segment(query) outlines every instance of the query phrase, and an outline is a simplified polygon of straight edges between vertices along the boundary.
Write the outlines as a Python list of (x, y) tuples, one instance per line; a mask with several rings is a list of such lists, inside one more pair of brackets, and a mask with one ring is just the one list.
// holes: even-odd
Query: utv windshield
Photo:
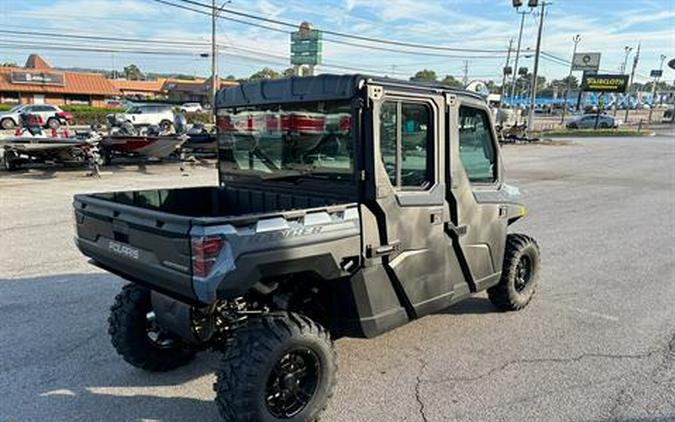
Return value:
[(218, 110), (217, 117), (219, 152), (219, 164), (221, 173), (240, 175), (253, 175), (268, 179), (310, 177), (340, 179), (351, 179), (354, 169), (354, 138), (352, 132), (352, 107), (349, 101), (299, 103), (226, 108)]

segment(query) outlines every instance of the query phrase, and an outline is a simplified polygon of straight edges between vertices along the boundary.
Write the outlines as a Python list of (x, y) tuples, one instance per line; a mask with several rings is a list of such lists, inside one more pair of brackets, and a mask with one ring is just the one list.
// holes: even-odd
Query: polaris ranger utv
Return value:
[(444, 308), (484, 289), (499, 310), (518, 310), (527, 305), (536, 290), (540, 254), (535, 241), (522, 234), (507, 234), (507, 227), (525, 215), (517, 189), (504, 184), (497, 139), (485, 100), (469, 92), (382, 78), (325, 75), (248, 83), (219, 91), (217, 98), (218, 186), (76, 195), (74, 201), (78, 248), (96, 265), (128, 280), (111, 309), (109, 332), (115, 349), (131, 365), (150, 371), (166, 371), (187, 364), (200, 349), (222, 350), (224, 356), (214, 385), (219, 412), (227, 421), (315, 421), (333, 393), (337, 367), (331, 339), (341, 336), (372, 337)]

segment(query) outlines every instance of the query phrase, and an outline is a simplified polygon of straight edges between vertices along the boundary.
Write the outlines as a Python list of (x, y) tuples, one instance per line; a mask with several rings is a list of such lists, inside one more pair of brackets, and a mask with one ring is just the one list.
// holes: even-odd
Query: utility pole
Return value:
[(633, 49), (633, 48), (629, 46), (625, 46), (625, 56), (624, 61), (621, 67), (621, 74), (625, 74), (627, 66), (627, 64), (630, 53)]
[(534, 124), (534, 115), (536, 99), (538, 71), (542, 37), (545, 14), (546, 1), (541, 1), (541, 13), (538, 32), (534, 65), (532, 84), (530, 105), (528, 117), (527, 128), (528, 132), (532, 131)]
[[(656, 76), (653, 81), (652, 92), (652, 102), (649, 113), (648, 122), (651, 123), (652, 118), (653, 110), (656, 104), (656, 97), (655, 99), (657, 85), (660, 80), (660, 76)], [(659, 71), (662, 72), (663, 70), (663, 64), (666, 58), (666, 56), (661, 54), (660, 59), (660, 64)]]
[(466, 60), (464, 62), (464, 69), (463, 82), (465, 89), (468, 84), (468, 76), (469, 66), (469, 62), (470, 61)]
[(216, 0), (212, 0), (212, 50), (211, 54), (212, 58), (212, 75), (211, 98), (211, 105), (213, 117), (214, 123), (216, 119), (216, 98), (218, 87), (218, 71), (217, 66), (218, 62), (217, 51), (216, 26), (217, 15)]
[[(630, 100), (630, 93), (632, 86), (637, 67), (639, 62), (641, 46), (641, 43), (639, 43), (638, 46), (635, 57), (634, 57), (632, 69), (627, 90), (628, 98)], [(626, 105), (626, 109), (624, 123), (627, 124), (629, 115), (630, 107), (630, 102), (628, 101)]]
[(509, 66), (510, 62), (510, 57), (512, 49), (513, 41), (513, 37), (509, 41), (509, 45), (507, 53), (506, 63), (503, 70), (503, 75), (501, 87), (500, 101), (497, 113), (497, 120), (501, 126), (500, 120), (501, 116), (502, 107), (504, 103), (505, 91), (506, 91), (505, 86), (507, 75), (506, 71)]
[(561, 124), (564, 124), (568, 101), (568, 95), (571, 88), (571, 80), (573, 72), (574, 64), (574, 58), (576, 54), (578, 45), (582, 37), (578, 34), (573, 37), (574, 46), (572, 58), (572, 62), (570, 66), (570, 72), (569, 70), (567, 85), (565, 93), (564, 105), (562, 113)]

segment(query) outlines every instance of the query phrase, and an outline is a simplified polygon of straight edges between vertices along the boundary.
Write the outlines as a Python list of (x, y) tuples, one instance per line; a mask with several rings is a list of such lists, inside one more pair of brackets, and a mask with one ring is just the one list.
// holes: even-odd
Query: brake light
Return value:
[(72, 120), (73, 118), (73, 114), (69, 112), (58, 112), (56, 115), (61, 118), (65, 119), (66, 120)]
[(206, 277), (210, 272), (217, 259), (218, 256), (224, 245), (224, 240), (219, 236), (209, 236), (205, 237), (193, 238), (191, 246), (192, 256), (192, 271), (194, 276), (201, 277)]

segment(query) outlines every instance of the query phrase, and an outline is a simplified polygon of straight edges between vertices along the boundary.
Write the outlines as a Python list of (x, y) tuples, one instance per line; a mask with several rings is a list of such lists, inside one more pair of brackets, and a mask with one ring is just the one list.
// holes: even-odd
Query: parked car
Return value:
[(0, 112), (0, 127), (7, 130), (15, 128), (20, 123), (20, 114), (30, 114), (38, 116), (40, 122), (43, 126), (55, 129), (59, 128), (63, 124), (67, 124), (73, 121), (73, 115), (69, 112), (64, 112), (59, 106), (43, 104), (25, 104), (23, 105), (18, 105), (6, 112)]
[(171, 105), (155, 104), (136, 104), (127, 109), (125, 112), (117, 114), (117, 119), (133, 124), (135, 126), (146, 126), (155, 125), (160, 126), (162, 130), (166, 130), (172, 126), (175, 118), (175, 115)]
[(611, 116), (607, 115), (586, 114), (581, 116), (576, 117), (568, 121), (566, 125), (567, 129), (596, 129), (596, 119), (597, 121), (597, 129), (619, 128), (620, 121)]
[(187, 102), (189, 103), (185, 103), (180, 106), (180, 111), (183, 113), (200, 113), (204, 111), (200, 103), (194, 102)]

